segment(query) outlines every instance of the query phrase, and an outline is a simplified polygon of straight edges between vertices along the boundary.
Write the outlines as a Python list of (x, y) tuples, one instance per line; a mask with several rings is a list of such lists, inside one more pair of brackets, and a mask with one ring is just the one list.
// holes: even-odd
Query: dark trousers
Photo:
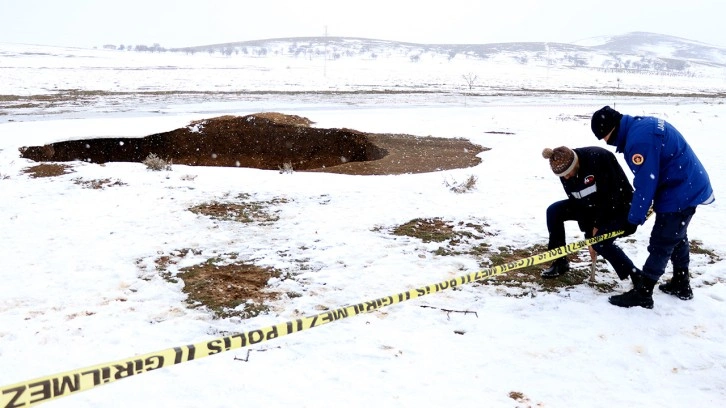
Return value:
[[(546, 213), (547, 217), (547, 226), (549, 233), (548, 249), (553, 249), (565, 245), (565, 232), (564, 221), (577, 221), (581, 231), (585, 233), (585, 238), (593, 238), (592, 225), (588, 218), (588, 214), (570, 200), (562, 200), (554, 203), (549, 206)], [(609, 262), (621, 280), (626, 279), (637, 269), (628, 256), (624, 253), (620, 247), (615, 244), (615, 239), (608, 239), (592, 246), (596, 252)], [(597, 234), (599, 235), (622, 229), (623, 225), (618, 222), (613, 222), (609, 224), (599, 226)]]
[(667, 213), (656, 213), (655, 222), (651, 234), (648, 249), (649, 255), (644, 265), (642, 275), (656, 281), (663, 275), (669, 259), (674, 269), (687, 270), (690, 262), (689, 249), (689, 241), (687, 235), (687, 228), (696, 210), (694, 206), (679, 212)]

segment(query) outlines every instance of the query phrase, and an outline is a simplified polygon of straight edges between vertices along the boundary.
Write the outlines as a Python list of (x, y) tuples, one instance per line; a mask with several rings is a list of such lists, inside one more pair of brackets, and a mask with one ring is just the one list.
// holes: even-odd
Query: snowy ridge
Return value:
[[(259, 40), (173, 49), (172, 51), (192, 52), (249, 53), (260, 55), (290, 55), (303, 56), (326, 55), (332, 59), (351, 57), (384, 58), (403, 56), (416, 60), (425, 55), (440, 56), (450, 59), (461, 58), (474, 58), (483, 59), (496, 58), (498, 54), (510, 54), (514, 60), (524, 64), (530, 61), (543, 60), (553, 66), (587, 66), (593, 68), (632, 68), (626, 60), (639, 60), (636, 69), (662, 71), (685, 71), (693, 64), (726, 66), (726, 49), (682, 38), (652, 33), (634, 32), (628, 34), (579, 40), (570, 44), (538, 42), (525, 42), (478, 44), (419, 44), (359, 38), (335, 37), (305, 37)], [(596, 59), (597, 54), (607, 58)]]

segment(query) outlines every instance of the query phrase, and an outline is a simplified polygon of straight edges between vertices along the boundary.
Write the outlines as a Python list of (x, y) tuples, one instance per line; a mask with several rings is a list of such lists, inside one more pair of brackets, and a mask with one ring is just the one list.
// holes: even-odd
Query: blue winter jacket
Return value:
[(656, 213), (678, 212), (690, 207), (694, 207), (700, 204), (707, 204), (713, 201), (713, 192), (707, 172), (687, 142), (677, 129), (667, 122), (660, 118), (623, 115), (615, 141), (616, 151), (624, 153), (624, 157), (634, 176), (634, 192), (628, 219), (632, 224), (641, 225), (645, 222), (647, 212), (652, 203)]

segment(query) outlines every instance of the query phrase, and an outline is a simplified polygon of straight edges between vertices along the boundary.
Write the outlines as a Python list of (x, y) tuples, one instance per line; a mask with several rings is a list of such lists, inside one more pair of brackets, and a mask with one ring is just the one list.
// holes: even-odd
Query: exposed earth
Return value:
[[(311, 171), (358, 175), (385, 175), (429, 172), (476, 166), (481, 162), (478, 154), (489, 149), (458, 138), (420, 137), (402, 134), (372, 134), (349, 129), (324, 129), (309, 127), (313, 122), (303, 117), (272, 112), (241, 116), (225, 116), (193, 122), (186, 127), (141, 138), (104, 138), (64, 141), (45, 145), (20, 148), (21, 157), (44, 163), (32, 166), (24, 171), (32, 177), (53, 177), (72, 172), (72, 165), (57, 162), (83, 161), (92, 163), (121, 162), (147, 163), (150, 155), (172, 164), (204, 166), (248, 167), (286, 171)], [(221, 262), (218, 255), (204, 263), (170, 273), (177, 261), (189, 249), (181, 249), (172, 253), (160, 256), (154, 262), (157, 272), (169, 280), (182, 279), (190, 304), (207, 306), (217, 317), (235, 314), (246, 317), (265, 311), (269, 301), (277, 298), (278, 294), (266, 289), (268, 280), (282, 272), (232, 259)], [(190, 211), (215, 219), (233, 218), (237, 222), (275, 221), (266, 219), (264, 207), (272, 203), (249, 203), (242, 200), (238, 203), (209, 202), (193, 207)], [(121, 181), (73, 179), (74, 183), (86, 188), (101, 189), (124, 185)], [(423, 220), (416, 224), (429, 225), (424, 236), (431, 235), (429, 229), (442, 229), (444, 235), (451, 232), (451, 225), (437, 221)], [(242, 311), (240, 305), (246, 305)]]
[(300, 116), (269, 112), (242, 116), (225, 116), (193, 122), (189, 126), (140, 138), (105, 138), (65, 141), (45, 145), (20, 148), (21, 157), (42, 162), (62, 162), (79, 160), (94, 163), (117, 162), (142, 162), (151, 154), (173, 164), (200, 166), (248, 167), (263, 169), (325, 172), (356, 175), (381, 175), (429, 172), (475, 166), (482, 161), (476, 155), (489, 149), (459, 138), (445, 138), (423, 137), (401, 134), (373, 134), (350, 129), (325, 129), (310, 127), (314, 122)]

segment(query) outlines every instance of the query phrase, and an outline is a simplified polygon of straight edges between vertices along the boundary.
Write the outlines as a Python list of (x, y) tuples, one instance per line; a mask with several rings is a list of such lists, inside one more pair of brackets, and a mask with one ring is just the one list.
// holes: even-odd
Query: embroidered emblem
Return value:
[(589, 175), (585, 177), (584, 180), (583, 179), (585, 185), (587, 185), (592, 183), (596, 180), (595, 179), (594, 175)]
[(635, 165), (639, 165), (643, 164), (644, 160), (644, 157), (640, 154), (634, 154), (631, 159), (632, 163)]

